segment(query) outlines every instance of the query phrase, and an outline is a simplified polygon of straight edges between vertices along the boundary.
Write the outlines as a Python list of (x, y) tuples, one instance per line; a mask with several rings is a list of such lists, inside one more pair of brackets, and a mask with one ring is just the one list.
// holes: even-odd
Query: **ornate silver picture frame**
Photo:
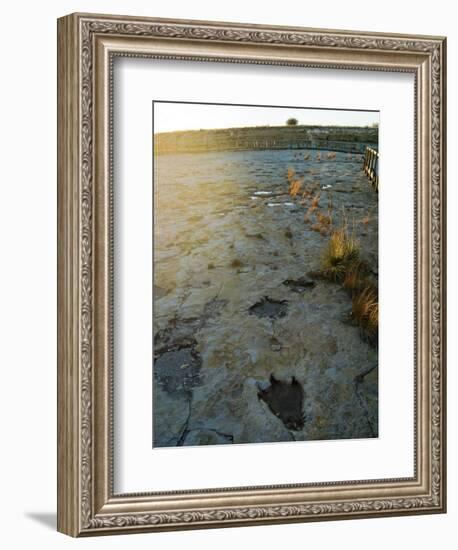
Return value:
[[(329, 520), (446, 512), (445, 382), (445, 80), (446, 41), (444, 37), (415, 36), (228, 23), (85, 14), (74, 14), (58, 19), (58, 530), (74, 537), (139, 532)], [(329, 480), (317, 483), (274, 484), (251, 486), (173, 490), (119, 494), (114, 491), (114, 376), (113, 287), (114, 269), (113, 233), (117, 225), (113, 210), (113, 61), (120, 57), (241, 64), (383, 72), (410, 73), (415, 80), (414, 115), (414, 189), (415, 310), (413, 476), (382, 479)]]

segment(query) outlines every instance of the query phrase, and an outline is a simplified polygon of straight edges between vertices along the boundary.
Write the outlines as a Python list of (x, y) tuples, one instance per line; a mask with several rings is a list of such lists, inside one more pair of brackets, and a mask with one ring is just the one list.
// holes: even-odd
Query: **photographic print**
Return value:
[(446, 37), (312, 28), (81, 13), (59, 17), (57, 47), (58, 319), (57, 529), (73, 537), (446, 513)]
[(153, 201), (154, 215), (153, 324), (154, 328), (153, 401), (153, 448), (166, 447), (373, 438), (378, 437), (378, 146), (379, 112), (298, 107), (212, 104), (157, 101), (153, 102)]

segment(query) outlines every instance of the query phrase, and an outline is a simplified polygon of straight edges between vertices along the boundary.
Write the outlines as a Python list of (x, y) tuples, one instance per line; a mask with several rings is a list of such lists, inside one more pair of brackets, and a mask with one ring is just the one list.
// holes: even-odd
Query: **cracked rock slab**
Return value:
[(260, 301), (251, 306), (249, 309), (250, 314), (253, 314), (259, 317), (266, 317), (272, 319), (276, 319), (281, 318), (286, 316), (288, 309), (288, 303), (284, 300), (281, 301), (272, 299), (268, 297), (263, 297)]
[(231, 434), (227, 434), (220, 432), (216, 430), (208, 429), (193, 429), (188, 431), (183, 441), (183, 445), (189, 446), (210, 445), (233, 444), (233, 437)]
[(188, 398), (183, 395), (171, 394), (163, 390), (158, 384), (153, 384), (153, 404), (154, 408), (153, 423), (153, 447), (161, 447), (176, 446), (186, 424), (189, 414), (190, 407)]
[[(259, 151), (183, 155), (159, 155), (156, 163), (158, 183), (155, 199), (154, 298), (154, 416), (155, 446), (228, 444), (232, 436), (234, 444), (362, 438), (377, 435), (378, 383), (376, 370), (367, 375), (355, 391), (355, 378), (378, 362), (377, 351), (362, 340), (357, 327), (343, 321), (351, 310), (351, 298), (341, 287), (321, 279), (312, 280), (307, 274), (319, 271), (327, 238), (314, 230), (304, 217), (310, 202), (303, 206), (300, 197), (289, 197), (285, 174), (290, 165), (308, 186), (316, 185), (321, 194), (320, 207), (325, 209), (330, 200), (333, 205), (333, 223), (338, 227), (344, 210), (360, 243), (364, 258), (373, 273), (377, 272), (378, 221), (377, 197), (358, 163), (339, 153), (334, 160), (317, 162), (315, 152)], [(265, 401), (257, 397), (261, 388), (267, 392), (271, 373), (279, 381), (289, 384), (294, 376), (303, 391), (304, 427), (298, 430), (288, 429), (279, 415), (286, 407), (274, 405), (277, 390)]]
[(167, 393), (173, 393), (188, 394), (194, 386), (200, 383), (200, 370), (202, 362), (201, 358), (194, 348), (194, 344), (169, 351), (165, 351), (157, 356), (154, 362), (154, 375), (157, 382)]

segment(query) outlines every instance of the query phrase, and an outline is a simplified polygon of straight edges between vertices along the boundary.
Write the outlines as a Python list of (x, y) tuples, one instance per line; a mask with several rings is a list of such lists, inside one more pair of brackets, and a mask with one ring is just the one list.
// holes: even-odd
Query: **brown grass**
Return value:
[(342, 283), (343, 288), (352, 293), (361, 287), (364, 283), (366, 270), (361, 261), (355, 261), (350, 264), (347, 269), (344, 276)]
[(332, 220), (330, 215), (325, 215), (320, 212), (317, 212), (316, 215), (317, 219), (319, 224), (325, 227), (327, 227), (331, 225)]
[(305, 187), (302, 193), (302, 194), (301, 198), (304, 200), (304, 204), (305, 204), (307, 199), (311, 198), (312, 194), (312, 192), (306, 187)]
[(321, 226), (319, 231), (322, 236), (325, 236), (329, 235), (329, 229), (327, 227), (323, 226)]
[(292, 180), (289, 187), (289, 193), (291, 197), (295, 197), (300, 191), (302, 187), (302, 182), (299, 180)]
[(377, 336), (378, 326), (378, 291), (375, 285), (369, 283), (359, 292), (354, 293), (352, 301), (352, 317), (358, 324), (370, 341), (374, 341)]
[[(332, 196), (328, 198), (328, 210), (326, 214), (319, 210), (320, 193), (316, 193), (312, 198), (310, 206), (304, 217), (304, 222), (310, 224), (310, 229), (324, 236), (329, 236), (328, 242), (322, 258), (322, 265), (320, 271), (310, 272), (310, 276), (338, 283), (351, 295), (352, 303), (351, 317), (360, 329), (362, 337), (372, 345), (377, 345), (378, 339), (378, 289), (371, 279), (368, 266), (360, 257), (360, 244), (355, 235), (356, 226), (363, 221), (353, 221), (351, 230), (347, 221), (345, 210), (342, 211), (342, 222), (338, 229), (333, 229), (332, 208)], [(370, 211), (364, 219), (364, 225), (370, 222)]]
[(314, 209), (318, 208), (320, 200), (321, 194), (321, 193), (317, 192), (313, 197), (311, 201), (311, 207)]
[(290, 167), (287, 169), (287, 173), (286, 177), (289, 184), (289, 189), (288, 191), (291, 196), (294, 197), (300, 193), (301, 191), (304, 180), (296, 177), (296, 171)]
[(352, 292), (357, 289), (360, 283), (360, 280), (358, 271), (354, 269), (349, 269), (345, 274), (342, 283), (343, 288), (344, 288), (349, 291)]
[(290, 184), (293, 180), (295, 176), (295, 170), (292, 168), (288, 168), (287, 171), (287, 179)]
[(322, 263), (324, 275), (331, 280), (338, 282), (343, 281), (347, 272), (350, 268), (351, 264), (359, 259), (359, 243), (349, 232), (345, 223), (337, 230), (332, 231), (328, 244), (324, 254)]
[(311, 184), (304, 186), (301, 203), (305, 207), (307, 207), (307, 199), (310, 199), (310, 203), (304, 216), (304, 223), (312, 224), (311, 229), (324, 236), (328, 236), (332, 231), (332, 197), (330, 193), (327, 193), (328, 197), (328, 204), (327, 213), (324, 213), (322, 209), (320, 209), (320, 202), (322, 198), (322, 192), (317, 190), (319, 183), (314, 182)]

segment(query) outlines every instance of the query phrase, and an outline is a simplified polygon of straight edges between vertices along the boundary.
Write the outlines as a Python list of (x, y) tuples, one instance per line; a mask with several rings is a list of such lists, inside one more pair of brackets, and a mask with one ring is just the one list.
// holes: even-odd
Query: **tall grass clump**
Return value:
[(360, 288), (362, 283), (364, 270), (363, 265), (361, 261), (358, 260), (351, 263), (345, 273), (342, 283), (343, 288), (349, 292), (352, 293)]
[(296, 197), (300, 192), (302, 188), (303, 180), (304, 179), (297, 178), (296, 175), (295, 170), (292, 168), (288, 168), (287, 173), (287, 180), (289, 184), (289, 189), (288, 191), (291, 197)]
[(289, 189), (289, 193), (291, 197), (294, 197), (301, 191), (302, 183), (300, 180), (295, 180), (291, 182)]
[(352, 318), (359, 326), (363, 334), (371, 344), (375, 344), (378, 340), (378, 312), (379, 308), (378, 303), (378, 290), (373, 284), (369, 283), (364, 288), (357, 292), (353, 293), (352, 302)]
[(358, 260), (360, 250), (358, 241), (349, 232), (346, 224), (343, 224), (341, 228), (332, 231), (326, 248), (323, 256), (322, 265), (322, 273), (324, 277), (335, 282), (342, 282), (352, 265)]
[(360, 259), (360, 246), (358, 241), (348, 229), (345, 219), (340, 228), (332, 231), (323, 255), (321, 272), (315, 273), (318, 277), (341, 284), (351, 297), (352, 302), (351, 319), (359, 327), (362, 337), (372, 345), (377, 345), (378, 341), (378, 289), (369, 276), (369, 269), (366, 263)]

